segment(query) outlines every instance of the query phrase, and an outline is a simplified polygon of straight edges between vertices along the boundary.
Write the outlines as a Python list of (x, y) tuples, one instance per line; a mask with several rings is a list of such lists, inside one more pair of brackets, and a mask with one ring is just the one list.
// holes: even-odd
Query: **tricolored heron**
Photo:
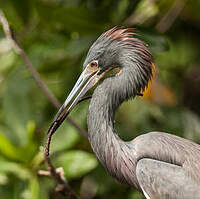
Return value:
[(104, 79), (95, 89), (90, 102), (88, 116), (88, 135), (89, 141), (94, 152), (99, 160), (111, 176), (115, 177), (119, 181), (127, 184), (143, 193), (147, 199), (200, 199), (200, 145), (180, 137), (166, 133), (160, 132), (152, 132), (141, 135), (128, 142), (121, 140), (115, 131), (113, 121), (115, 112), (122, 102), (134, 97), (144, 90), (152, 76), (153, 64), (153, 58), (151, 54), (144, 43), (136, 37), (132, 29), (117, 28), (113, 28), (100, 36), (91, 47), (83, 65), (83, 71), (71, 92), (57, 114), (50, 129), (56, 130), (64, 120), (69, 113), (85, 94), (91, 88), (110, 71), (115, 68), (120, 69), (115, 74)]

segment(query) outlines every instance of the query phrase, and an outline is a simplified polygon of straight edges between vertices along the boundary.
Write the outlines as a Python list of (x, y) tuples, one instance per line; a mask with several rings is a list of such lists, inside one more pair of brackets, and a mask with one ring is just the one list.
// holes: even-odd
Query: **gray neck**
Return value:
[(104, 82), (96, 88), (93, 95), (89, 106), (88, 119), (88, 130), (89, 140), (94, 151), (96, 155), (103, 165), (106, 166), (107, 162), (106, 161), (106, 156), (107, 154), (110, 150), (110, 146), (115, 143), (115, 147), (119, 145), (119, 140), (118, 136), (114, 131), (114, 126), (113, 122), (115, 111), (119, 104), (115, 104), (115, 108), (112, 103), (113, 96), (109, 89), (109, 85), (105, 83), (109, 81), (107, 80)]
[[(122, 81), (123, 77), (121, 74), (117, 77), (113, 77), (105, 79), (95, 90), (93, 95), (89, 106), (88, 119), (88, 128), (89, 140), (92, 147), (96, 155), (102, 164), (108, 171), (112, 176), (123, 182), (127, 182), (127, 179), (125, 179), (121, 170), (120, 170), (123, 165), (123, 161), (119, 160), (122, 158), (125, 158), (131, 154), (125, 154), (124, 151), (131, 151), (129, 150), (125, 150), (126, 147), (129, 147), (127, 143), (121, 140), (117, 134), (115, 133), (113, 121), (115, 112), (116, 110), (123, 101), (135, 96), (136, 90), (128, 88), (124, 88), (123, 82)], [(130, 184), (132, 182), (128, 182)], [(134, 164), (133, 167), (134, 170)]]

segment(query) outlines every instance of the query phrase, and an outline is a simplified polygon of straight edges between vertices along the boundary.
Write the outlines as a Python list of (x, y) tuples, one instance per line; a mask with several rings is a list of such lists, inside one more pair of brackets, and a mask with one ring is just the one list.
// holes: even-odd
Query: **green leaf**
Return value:
[(33, 140), (33, 134), (35, 131), (35, 124), (33, 121), (29, 121), (27, 125), (28, 143), (24, 146), (15, 146), (15, 145), (11, 143), (11, 141), (0, 132), (0, 153), (6, 157), (10, 159), (17, 160), (22, 162), (26, 162), (30, 160), (33, 156), (36, 150), (36, 145), (34, 141)]
[(32, 121), (28, 121), (27, 125), (27, 129), (28, 141), (29, 143), (32, 142), (33, 136), (34, 136), (35, 128), (35, 122), (31, 120)]
[(79, 134), (78, 134), (76, 129), (70, 125), (66, 123), (67, 124), (63, 124), (63, 126), (59, 128), (55, 135), (54, 136), (52, 140), (51, 147), (51, 151), (54, 152), (59, 151), (64, 149), (68, 149), (72, 147), (78, 142), (80, 138)]
[(3, 109), (4, 113), (5, 121), (10, 130), (10, 134), (5, 136), (9, 136), (9, 139), (17, 145), (23, 145), (27, 144), (27, 124), (29, 120), (33, 119), (33, 114), (34, 112), (30, 109), (32, 108), (31, 104), (30, 99), (28, 96), (30, 90), (31, 84), (31, 80), (26, 77), (24, 77), (24, 75), (23, 71), (17, 69), (17, 70), (12, 71), (12, 72), (9, 76), (6, 82), (5, 87), (3, 99)]
[(24, 191), (22, 195), (23, 195), (23, 199), (39, 199), (40, 195), (40, 188), (37, 176), (34, 176), (30, 179), (28, 189)]
[(0, 134), (0, 152), (7, 157), (11, 158), (12, 159), (18, 159), (20, 158), (21, 160), (21, 156), (18, 153), (16, 147), (13, 145), (12, 144), (4, 135), (3, 136), (1, 132)]
[(27, 169), (20, 164), (13, 162), (8, 161), (2, 158), (0, 158), (0, 172), (7, 173), (11, 173), (18, 177), (19, 178), (23, 180), (29, 179), (31, 176), (31, 175), (28, 169)]
[[(68, 123), (64, 122), (60, 128), (57, 131), (54, 136), (52, 140), (51, 147), (51, 151), (53, 152), (60, 151), (60, 150), (72, 148), (80, 139), (80, 136), (77, 131), (73, 126)], [(79, 121), (77, 122), (83, 129), (83, 124), (85, 124), (86, 118), (87, 107), (84, 105), (87, 105), (83, 103), (78, 105), (77, 109), (74, 109), (72, 113), (71, 112), (71, 116), (74, 120), (75, 117), (75, 121)]]
[(6, 174), (2, 172), (0, 172), (0, 185), (4, 185), (7, 184), (9, 180)]
[(78, 150), (71, 150), (73, 151), (69, 151), (59, 156), (56, 165), (59, 167), (63, 167), (65, 172), (65, 174), (67, 177), (67, 179), (72, 178), (77, 178), (82, 176), (89, 172), (93, 169), (98, 165), (98, 162), (95, 156), (94, 155), (87, 152), (82, 151)]
[(0, 62), (1, 64), (0, 71), (4, 71), (4, 70), (8, 69), (13, 66), (13, 65), (16, 61), (16, 54), (12, 51), (6, 53), (2, 56), (0, 56)]

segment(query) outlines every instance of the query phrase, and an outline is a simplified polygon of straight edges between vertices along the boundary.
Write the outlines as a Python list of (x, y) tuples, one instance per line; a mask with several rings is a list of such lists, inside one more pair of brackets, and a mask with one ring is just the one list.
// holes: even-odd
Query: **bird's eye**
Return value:
[(98, 62), (94, 61), (92, 62), (91, 62), (90, 66), (93, 68), (97, 67), (97, 63)]

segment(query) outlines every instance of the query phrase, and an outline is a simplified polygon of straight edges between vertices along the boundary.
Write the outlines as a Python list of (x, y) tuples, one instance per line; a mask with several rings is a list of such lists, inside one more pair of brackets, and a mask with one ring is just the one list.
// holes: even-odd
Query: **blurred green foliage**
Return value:
[[(174, 4), (179, 5), (181, 0), (160, 0), (156, 1), (152, 0), (52, 0), (6, 0), (0, 2), (0, 7), (4, 12), (11, 26), (17, 40), (27, 53), (29, 58), (48, 86), (58, 99), (63, 102), (76, 80), (81, 71), (81, 67), (89, 47), (96, 38), (104, 31), (116, 25), (122, 25), (130, 27), (136, 27), (141, 39), (147, 42), (150, 50), (154, 54), (158, 75), (152, 85), (152, 92), (146, 99), (138, 98), (122, 105), (116, 116), (116, 128), (122, 138), (128, 140), (146, 132), (157, 130), (169, 132), (200, 142), (200, 68), (200, 42), (199, 38), (200, 30), (200, 0), (192, 1), (182, 1), (184, 7), (174, 21), (174, 15), (170, 13)], [(50, 103), (44, 94), (38, 87), (19, 56), (12, 49), (11, 44), (6, 38), (0, 26), (0, 194), (5, 199), (32, 199), (63, 198), (54, 192), (55, 182), (50, 178), (38, 176), (38, 169), (45, 169), (42, 152), (47, 130), (57, 110)], [(86, 198), (115, 198), (140, 199), (144, 198), (140, 193), (124, 185), (120, 184), (110, 177), (98, 162), (91, 149), (87, 140), (81, 137), (77, 131), (69, 124), (65, 122), (54, 136), (51, 145), (52, 162), (59, 167), (63, 167), (70, 184), (76, 192)], [(86, 120), (88, 102), (83, 102), (72, 112), (71, 116), (82, 128), (87, 129)], [(164, 22), (160, 27), (161, 20), (168, 12), (167, 21), (171, 23), (167, 31), (163, 31)]]

